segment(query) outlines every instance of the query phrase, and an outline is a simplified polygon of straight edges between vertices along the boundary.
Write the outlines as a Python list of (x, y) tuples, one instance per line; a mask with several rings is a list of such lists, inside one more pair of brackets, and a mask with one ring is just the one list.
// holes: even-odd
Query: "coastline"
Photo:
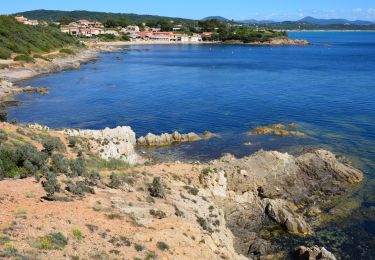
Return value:
[(39, 92), (37, 88), (27, 88), (16, 86), (17, 82), (33, 78), (40, 75), (73, 69), (78, 69), (83, 64), (96, 60), (99, 53), (112, 52), (119, 51), (122, 47), (136, 45), (219, 45), (217, 44), (228, 45), (232, 44), (235, 45), (260, 46), (307, 46), (311, 44), (305, 40), (293, 39), (288, 38), (284, 39), (273, 39), (267, 42), (259, 42), (245, 43), (237, 41), (225, 42), (214, 41), (210, 42), (182, 42), (160, 41), (148, 41), (144, 40), (130, 41), (102, 42), (86, 42), (85, 44), (87, 48), (81, 50), (74, 55), (69, 55), (55, 58), (51, 61), (47, 61), (40, 59), (38, 59), (33, 63), (16, 62), (12, 60), (0, 60), (0, 65), (7, 67), (0, 70), (0, 78), (2, 82), (0, 85), (0, 101), (4, 102), (6, 100), (10, 102), (13, 102), (12, 96), (25, 92), (32, 92), (31, 89), (35, 92)]

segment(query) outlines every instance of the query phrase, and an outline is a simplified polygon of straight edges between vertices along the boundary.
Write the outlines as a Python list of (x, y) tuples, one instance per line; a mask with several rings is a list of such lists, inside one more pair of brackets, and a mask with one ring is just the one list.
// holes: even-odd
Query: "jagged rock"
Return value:
[(40, 125), (41, 124), (33, 123), (31, 124), (27, 124), (26, 127), (29, 127), (27, 128), (43, 131), (48, 131), (50, 130), (49, 127)]
[(280, 199), (270, 200), (269, 201), (266, 207), (266, 214), (272, 219), (282, 226), (286, 228), (287, 231), (294, 234), (306, 235), (312, 232), (309, 226), (306, 222), (303, 217), (295, 213), (295, 211), (287, 204), (291, 204), (284, 200)]
[(266, 135), (271, 134), (269, 135), (284, 136), (292, 136), (301, 137), (305, 135), (305, 134), (301, 132), (296, 130), (297, 128), (295, 124), (286, 124), (288, 125), (282, 124), (273, 124), (271, 125), (261, 126), (256, 128), (252, 130), (249, 134), (254, 135)]
[(296, 248), (292, 255), (292, 260), (336, 260), (336, 257), (330, 252), (326, 249), (324, 247), (320, 248), (316, 246), (310, 248), (303, 246), (299, 246), (301, 247)]
[[(213, 160), (203, 168), (217, 169), (203, 179), (212, 194), (225, 210), (226, 219), (229, 227), (235, 235), (235, 246), (238, 251), (246, 255), (253, 239), (249, 239), (254, 233), (258, 233), (263, 226), (269, 224), (271, 220), (277, 222), (289, 232), (304, 235), (311, 232), (312, 228), (304, 217), (312, 212), (319, 214), (319, 208), (335, 195), (339, 195), (349, 191), (354, 183), (360, 182), (363, 178), (363, 173), (344, 162), (339, 161), (333, 153), (323, 150), (314, 150), (297, 157), (285, 153), (265, 151), (260, 151), (250, 156), (238, 159), (231, 155), (226, 155), (218, 160)], [(226, 186), (226, 191), (222, 190)]]
[(209, 131), (205, 131), (202, 133), (202, 137), (205, 139), (218, 138), (220, 137), (220, 135), (213, 133)]
[(306, 46), (311, 44), (307, 41), (306, 40), (294, 39), (283, 37), (279, 37), (281, 38), (275, 38), (265, 42), (253, 42), (249, 44), (254, 45), (261, 45), (282, 46)]
[(152, 134), (152, 133), (147, 134), (145, 137), (141, 137), (137, 139), (137, 144), (141, 146), (167, 146), (176, 143), (187, 142), (191, 142), (198, 141), (202, 139), (200, 136), (195, 133), (181, 134), (179, 132), (175, 131), (175, 132), (171, 134), (165, 133), (160, 135), (160, 136)]
[(73, 136), (82, 137), (90, 139), (94, 150), (98, 152), (103, 159), (116, 159), (121, 160), (133, 165), (142, 162), (142, 158), (136, 153), (134, 148), (136, 143), (136, 139), (135, 134), (130, 127), (124, 126), (120, 126), (114, 129), (106, 128), (103, 130), (84, 130), (66, 129), (62, 132), (69, 136)]
[(264, 255), (265, 255), (270, 251), (271, 247), (271, 243), (268, 241), (263, 239), (257, 238), (250, 246), (247, 255), (250, 257), (258, 257)]

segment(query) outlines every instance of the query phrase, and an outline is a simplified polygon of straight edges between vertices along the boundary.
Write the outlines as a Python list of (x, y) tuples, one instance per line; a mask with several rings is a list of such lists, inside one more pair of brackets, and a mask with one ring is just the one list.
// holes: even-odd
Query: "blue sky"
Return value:
[(296, 20), (308, 15), (320, 18), (341, 18), (370, 20), (375, 21), (375, 0), (232, 0), (228, 1), (218, 0), (128, 0), (0, 0), (0, 13), (7, 14), (23, 11), (37, 9), (72, 10), (87, 10), (113, 12), (131, 12), (141, 14), (151, 14), (199, 19), (207, 16), (218, 15), (233, 19), (262, 19), (285, 20)]

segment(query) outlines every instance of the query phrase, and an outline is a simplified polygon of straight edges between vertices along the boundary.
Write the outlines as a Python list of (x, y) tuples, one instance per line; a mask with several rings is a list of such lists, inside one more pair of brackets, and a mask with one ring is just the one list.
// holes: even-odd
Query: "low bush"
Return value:
[(108, 185), (108, 187), (112, 188), (113, 189), (117, 189), (119, 188), (121, 184), (121, 180), (119, 178), (117, 174), (113, 173), (111, 173), (110, 177), (110, 181)]
[(26, 54), (19, 54), (21, 55), (17, 55), (14, 59), (14, 61), (21, 61), (25, 62), (30, 63), (35, 61), (32, 57)]
[(6, 122), (8, 118), (8, 114), (7, 111), (3, 110), (0, 110), (0, 122)]
[(0, 59), (7, 59), (11, 58), (11, 51), (7, 50), (9, 49), (1, 48), (0, 46)]
[(60, 185), (57, 179), (57, 177), (55, 173), (49, 172), (46, 177), (46, 180), (42, 182), (42, 185), (47, 194), (48, 197), (53, 197), (53, 194), (60, 191)]
[(164, 190), (161, 179), (160, 177), (155, 177), (153, 180), (153, 181), (149, 188), (150, 195), (153, 197), (163, 198), (165, 197), (164, 192)]
[(50, 63), (51, 59), (42, 55), (38, 54), (34, 54), (33, 57), (35, 59), (41, 59), (47, 61), (49, 61)]
[(166, 213), (160, 210), (156, 210), (152, 209), (150, 211), (150, 215), (151, 215), (156, 218), (161, 219), (165, 218), (167, 217)]
[(42, 143), (45, 152), (46, 152), (50, 155), (55, 151), (64, 151), (64, 145), (59, 138), (48, 136), (43, 138)]
[(70, 163), (71, 177), (81, 176), (86, 172), (86, 168), (84, 160), (81, 158), (77, 158), (79, 159), (73, 160)]
[(44, 250), (61, 250), (68, 244), (68, 240), (63, 234), (59, 232), (54, 232), (56, 233), (51, 233), (45, 236), (41, 237), (34, 241), (32, 241), (31, 245), (36, 248)]
[(164, 242), (161, 241), (157, 242), (157, 248), (163, 251), (168, 250), (169, 250), (169, 246)]
[(65, 48), (61, 49), (59, 52), (62, 54), (74, 55), (75, 53), (73, 50)]
[(78, 228), (74, 228), (72, 231), (73, 236), (75, 240), (80, 241), (81, 241), (83, 237), (82, 233)]
[(64, 156), (60, 154), (53, 154), (51, 157), (51, 170), (56, 173), (67, 173), (69, 168), (69, 164), (68, 164), (67, 160), (65, 160)]
[(66, 190), (71, 193), (75, 195), (83, 196), (86, 194), (84, 193), (89, 193), (94, 194), (95, 192), (93, 188), (86, 185), (87, 184), (83, 181), (77, 181), (75, 184), (73, 181), (69, 180), (66, 185)]

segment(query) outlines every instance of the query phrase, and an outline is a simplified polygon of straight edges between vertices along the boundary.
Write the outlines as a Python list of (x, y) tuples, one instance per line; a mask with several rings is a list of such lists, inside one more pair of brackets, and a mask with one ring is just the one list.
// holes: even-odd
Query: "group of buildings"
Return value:
[(142, 32), (139, 26), (134, 25), (130, 25), (126, 27), (119, 27), (115, 29), (106, 29), (101, 22), (93, 22), (86, 20), (79, 20), (79, 21), (70, 23), (69, 25), (63, 26), (60, 27), (62, 32), (68, 33), (74, 36), (87, 37), (93, 37), (103, 34), (110, 34), (116, 36), (123, 34), (128, 36), (132, 40), (141, 40), (160, 41), (183, 42), (198, 42), (202, 41), (202, 37), (200, 34), (196, 34), (190, 35), (172, 32), (161, 32), (159, 28), (152, 28), (145, 26)]
[[(103, 23), (98, 21), (78, 20), (78, 21), (70, 23), (67, 25), (61, 25), (60, 30), (65, 33), (75, 36), (92, 38), (104, 34), (108, 35), (119, 36), (120, 34), (127, 35), (131, 40), (135, 41), (139, 40), (152, 41), (162, 41), (194, 43), (202, 41), (202, 36), (205, 37), (209, 36), (213, 33), (189, 34), (179, 33), (179, 28), (177, 27), (173, 29), (173, 32), (162, 32), (160, 28), (153, 28), (145, 26), (142, 31), (139, 26), (134, 25), (130, 25), (126, 27), (119, 27), (115, 29), (108, 29), (104, 27)], [(44, 23), (44, 22), (41, 23), (36, 20), (30, 20), (22, 16), (15, 16), (16, 20), (24, 24), (31, 25), (38, 25)]]
[(15, 16), (15, 18), (17, 21), (26, 25), (31, 25), (35, 26), (40, 24), (42, 25), (48, 25), (48, 24), (43, 22), (39, 23), (39, 21), (37, 20), (33, 20), (26, 18), (22, 16)]

